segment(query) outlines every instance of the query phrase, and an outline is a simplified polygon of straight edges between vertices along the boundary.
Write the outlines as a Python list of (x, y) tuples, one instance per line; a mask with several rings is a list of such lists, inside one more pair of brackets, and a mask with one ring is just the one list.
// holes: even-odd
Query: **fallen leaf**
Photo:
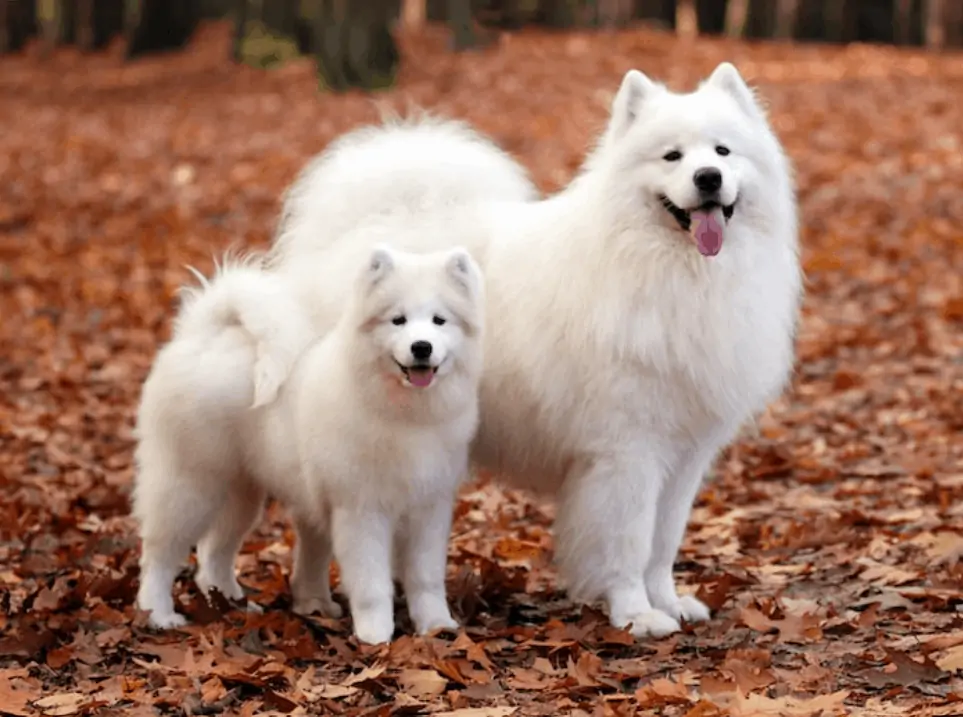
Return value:
[(399, 686), (407, 693), (414, 697), (420, 698), (442, 694), (446, 688), (448, 680), (440, 675), (434, 670), (424, 670), (409, 669), (401, 671), (397, 678)]
[(80, 712), (91, 700), (89, 696), (79, 692), (68, 692), (48, 696), (35, 701), (32, 706), (40, 709), (43, 714), (55, 717), (74, 714)]

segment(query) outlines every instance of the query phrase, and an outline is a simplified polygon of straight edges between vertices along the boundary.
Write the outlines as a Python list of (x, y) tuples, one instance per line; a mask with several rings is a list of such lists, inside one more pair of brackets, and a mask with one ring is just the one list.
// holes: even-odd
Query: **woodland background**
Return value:
[[(690, 717), (963, 714), (963, 66), (958, 3), (856, 1), (511, 3), (306, 3), (130, 2), (0, 2), (5, 53), (0, 63), (0, 715), (444, 715), (448, 717), (684, 715)], [(342, 132), (377, 119), (380, 105), (402, 111), (414, 105), (469, 120), (527, 165), (545, 192), (566, 184), (602, 126), (623, 73), (634, 66), (680, 90), (691, 88), (723, 59), (734, 62), (759, 91), (796, 168), (807, 290), (793, 386), (718, 461), (695, 507), (676, 571), (715, 610), (711, 621), (665, 639), (638, 642), (608, 626), (598, 610), (569, 603), (552, 568), (551, 506), (481, 479), (459, 497), (450, 550), (449, 592), (463, 628), (456, 637), (414, 638), (400, 604), (398, 637), (390, 646), (362, 647), (350, 637), (349, 622), (294, 617), (287, 583), (293, 537), (283, 511), (272, 505), (238, 560), (240, 578), (263, 616), (202, 602), (186, 569), (175, 594), (194, 625), (180, 632), (154, 633), (131, 605), (138, 580), (136, 527), (129, 516), (134, 415), (142, 381), (169, 329), (189, 263), (206, 272), (228, 246), (266, 246), (277, 218), (280, 195), (307, 160)]]

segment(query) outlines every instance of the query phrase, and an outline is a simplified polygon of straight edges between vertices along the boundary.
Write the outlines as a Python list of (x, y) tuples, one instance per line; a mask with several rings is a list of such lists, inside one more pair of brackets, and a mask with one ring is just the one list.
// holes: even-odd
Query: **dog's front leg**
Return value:
[(598, 454), (573, 466), (562, 487), (556, 524), (556, 556), (569, 591), (574, 599), (587, 602), (602, 599), (607, 601), (611, 623), (617, 627), (629, 627), (635, 637), (666, 635), (681, 629), (677, 619), (651, 605), (643, 576), (652, 553), (658, 494), (664, 475), (664, 467), (654, 455), (641, 450), (612, 454)]
[(393, 590), (391, 571), (392, 540), (394, 529), (393, 520), (378, 510), (335, 508), (332, 514), (332, 528), (334, 555), (339, 565), (342, 589), (348, 598), (355, 634), (361, 641), (372, 644), (390, 642), (394, 631)]
[(707, 471), (716, 453), (716, 444), (712, 443), (693, 451), (676, 472), (665, 482), (659, 495), (656, 530), (652, 556), (645, 574), (645, 579), (650, 599), (655, 606), (678, 619), (693, 622), (708, 620), (710, 616), (709, 608), (694, 596), (678, 596), (673, 575), (674, 562), (682, 541), (694, 501)]
[(429, 502), (413, 510), (406, 516), (401, 557), (401, 574), (410, 615), (417, 632), (423, 634), (439, 629), (457, 629), (458, 623), (452, 618), (446, 596), (445, 578), (447, 562), (447, 548), (450, 535), (454, 496), (445, 490), (440, 490)]

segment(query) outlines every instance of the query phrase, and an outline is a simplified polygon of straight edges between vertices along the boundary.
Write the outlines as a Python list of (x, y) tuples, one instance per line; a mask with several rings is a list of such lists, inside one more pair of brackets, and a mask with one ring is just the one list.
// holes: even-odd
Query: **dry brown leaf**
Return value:
[(488, 707), (462, 708), (454, 710), (435, 713), (436, 717), (508, 717), (516, 712), (517, 708), (510, 706), (505, 706), (501, 707)]
[(434, 670), (423, 670), (407, 669), (400, 672), (397, 679), (400, 688), (405, 692), (416, 698), (428, 697), (442, 694), (445, 690), (448, 683), (447, 679)]
[(849, 695), (849, 691), (840, 691), (808, 699), (800, 699), (792, 697), (771, 698), (755, 693), (747, 696), (739, 695), (731, 706), (732, 714), (736, 717), (813, 717), (819, 715), (826, 717), (833, 715), (843, 715), (849, 713), (843, 704)]
[(78, 692), (68, 692), (48, 696), (35, 701), (32, 705), (40, 710), (45, 715), (49, 715), (52, 717), (60, 717), (77, 713), (84, 709), (86, 705), (92, 701), (89, 695)]

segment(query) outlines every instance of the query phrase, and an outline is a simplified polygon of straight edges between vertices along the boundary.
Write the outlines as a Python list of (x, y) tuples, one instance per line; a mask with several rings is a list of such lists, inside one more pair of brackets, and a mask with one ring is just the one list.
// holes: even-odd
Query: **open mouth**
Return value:
[(714, 201), (707, 202), (694, 209), (686, 210), (679, 207), (662, 194), (660, 201), (668, 212), (675, 218), (681, 229), (692, 237), (700, 254), (706, 257), (714, 257), (721, 251), (724, 239), (725, 229), (733, 215), (736, 201), (729, 205), (723, 205)]
[(692, 217), (694, 213), (710, 214), (720, 208), (727, 223), (733, 215), (736, 204), (735, 202), (729, 205), (723, 205), (717, 202), (710, 201), (692, 210), (685, 210), (676, 205), (666, 195), (660, 195), (659, 199), (664, 207), (676, 220), (682, 230), (687, 232), (690, 231), (692, 224)]
[(407, 383), (412, 386), (420, 388), (425, 388), (431, 385), (438, 370), (438, 367), (433, 367), (427, 364), (420, 364), (409, 366), (405, 366), (396, 360), (395, 362), (401, 371)]

